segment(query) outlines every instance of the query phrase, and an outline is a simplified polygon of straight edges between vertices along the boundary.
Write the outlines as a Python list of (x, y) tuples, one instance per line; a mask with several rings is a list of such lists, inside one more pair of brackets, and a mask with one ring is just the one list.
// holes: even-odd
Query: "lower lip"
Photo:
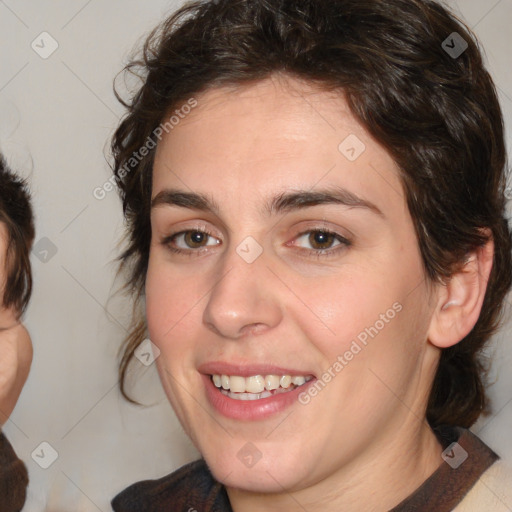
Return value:
[(221, 414), (226, 417), (238, 420), (252, 421), (264, 419), (283, 411), (298, 401), (299, 394), (306, 390), (309, 385), (313, 384), (316, 379), (313, 379), (305, 384), (290, 391), (276, 394), (269, 397), (256, 400), (241, 400), (233, 399), (225, 395), (214, 385), (210, 376), (202, 374), (205, 385), (207, 397), (212, 406)]

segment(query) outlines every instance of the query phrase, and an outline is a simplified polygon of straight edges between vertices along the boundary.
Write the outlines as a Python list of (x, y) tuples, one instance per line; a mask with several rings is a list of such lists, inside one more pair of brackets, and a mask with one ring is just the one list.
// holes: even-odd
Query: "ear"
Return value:
[(461, 341), (473, 328), (479, 318), (493, 262), (494, 252), (494, 244), (491, 237), (487, 243), (470, 254), (461, 268), (451, 276), (447, 283), (438, 287), (438, 295), (435, 308), (431, 320), (428, 339), (435, 347), (446, 348), (454, 345)]

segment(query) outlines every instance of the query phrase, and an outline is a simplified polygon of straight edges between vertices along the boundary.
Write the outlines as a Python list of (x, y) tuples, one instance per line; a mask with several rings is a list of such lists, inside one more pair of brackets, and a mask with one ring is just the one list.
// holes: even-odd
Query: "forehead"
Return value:
[(213, 191), (222, 200), (236, 192), (241, 197), (266, 199), (276, 192), (291, 189), (312, 189), (318, 186), (342, 186), (362, 196), (377, 195), (382, 203), (388, 195), (403, 208), (404, 198), (396, 164), (384, 148), (375, 141), (352, 114), (341, 91), (325, 91), (318, 86), (291, 78), (273, 77), (250, 85), (212, 89), (196, 97), (197, 106), (178, 123), (159, 143), (155, 159), (153, 186), (153, 197), (161, 190), (169, 186), (192, 189), (209, 194)]
[[(0, 290), (3, 295), (3, 287), (5, 283), (6, 262), (7, 252), (7, 248), (9, 240), (8, 232), (7, 227), (4, 222), (0, 221)], [(0, 295), (0, 303), (2, 299)]]
[(9, 235), (7, 227), (4, 222), (0, 221), (0, 247), (6, 247), (7, 244), (9, 240)]

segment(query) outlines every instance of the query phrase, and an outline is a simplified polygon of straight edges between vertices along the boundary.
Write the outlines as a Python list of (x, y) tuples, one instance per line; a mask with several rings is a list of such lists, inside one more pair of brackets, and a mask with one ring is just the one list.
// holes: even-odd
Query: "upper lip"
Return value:
[(314, 376), (310, 371), (286, 368), (269, 364), (248, 364), (242, 363), (238, 364), (218, 361), (201, 364), (198, 368), (198, 372), (209, 375), (227, 375), (248, 377), (258, 375), (279, 375), (302, 376)]

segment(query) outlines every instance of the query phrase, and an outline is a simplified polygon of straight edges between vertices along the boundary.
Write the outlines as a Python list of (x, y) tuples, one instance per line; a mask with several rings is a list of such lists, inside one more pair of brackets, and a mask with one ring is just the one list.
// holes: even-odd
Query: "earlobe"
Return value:
[(431, 344), (439, 348), (446, 348), (454, 345), (461, 341), (473, 328), (479, 317), (484, 299), (493, 262), (494, 252), (494, 242), (490, 238), (487, 243), (470, 254), (460, 269), (453, 274), (447, 283), (439, 285), (437, 301), (431, 320), (428, 339)]

